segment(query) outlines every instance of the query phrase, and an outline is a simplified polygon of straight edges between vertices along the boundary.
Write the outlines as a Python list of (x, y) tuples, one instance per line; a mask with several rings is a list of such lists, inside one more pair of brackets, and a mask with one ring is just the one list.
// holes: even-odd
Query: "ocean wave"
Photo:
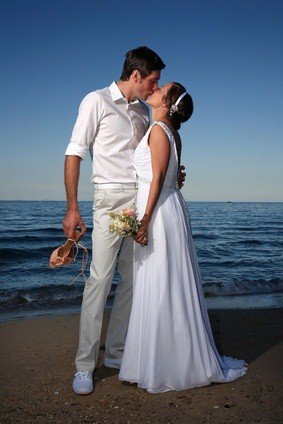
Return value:
[[(64, 234), (61, 226), (58, 226), (54, 227), (42, 224), (43, 225), (35, 225), (33, 220), (26, 228), (22, 225), (18, 228), (11, 228), (7, 231), (6, 232), (4, 228), (2, 232), (1, 231), (1, 235), (0, 240), (2, 237), (4, 233), (8, 238), (9, 236), (14, 237), (16, 236), (12, 236), (10, 235), (13, 234), (17, 234), (16, 237), (26, 237), (30, 235), (33, 236), (33, 234), (42, 235), (43, 233), (43, 235), (47, 234), (49, 239), (51, 235), (61, 235), (63, 239), (64, 238)], [(92, 226), (88, 225), (87, 228), (87, 233), (91, 234), (92, 230)]]
[(212, 240), (219, 239), (219, 236), (214, 234), (205, 234), (197, 233), (193, 232), (193, 239), (196, 240)]
[(203, 284), (204, 294), (207, 296), (221, 296), (242, 295), (255, 294), (274, 293), (283, 291), (283, 279), (277, 277), (268, 280), (262, 279), (250, 280), (246, 279), (227, 282), (208, 282)]
[[(82, 284), (75, 284), (71, 285), (48, 285), (41, 287), (28, 288), (15, 290), (7, 289), (0, 290), (0, 311), (5, 312), (21, 310), (34, 310), (55, 309), (59, 307), (64, 307), (79, 306), (82, 300), (83, 288)], [(283, 291), (283, 279), (279, 278), (275, 278), (268, 280), (261, 279), (253, 280), (246, 280), (226, 282), (209, 282), (203, 283), (203, 287), (205, 296), (223, 296), (274, 293)], [(108, 303), (113, 301), (117, 284), (113, 282), (108, 298)]]
[[(61, 241), (52, 247), (48, 246), (41, 246), (37, 247), (34, 245), (28, 245), (23, 248), (15, 248), (9, 247), (3, 248), (5, 249), (0, 248), (0, 256), (1, 260), (6, 259), (15, 261), (15, 259), (22, 259), (26, 258), (30, 261), (39, 257), (45, 257), (48, 263), (49, 262), (49, 258), (53, 250), (58, 247), (65, 242)], [(92, 250), (89, 246), (88, 248), (87, 246), (89, 254), (91, 254)]]
[(246, 240), (241, 240), (233, 242), (235, 244), (252, 245), (260, 245), (264, 244), (263, 242), (257, 239), (252, 239), (248, 240), (248, 239)]
[(231, 230), (239, 231), (248, 232), (252, 232), (256, 231), (256, 232), (258, 231), (258, 227), (243, 227), (239, 226), (235, 227), (230, 226), (232, 227), (227, 227)]
[(238, 270), (238, 274), (240, 275), (240, 270), (247, 269), (248, 266), (253, 268), (261, 266), (267, 268), (275, 265), (277, 261), (275, 257), (266, 257), (268, 256), (256, 257), (256, 258), (252, 256), (248, 258), (239, 258), (231, 259), (222, 258), (222, 256), (207, 258), (198, 260), (201, 270), (203, 267), (215, 269), (215, 267), (222, 267), (224, 271), (224, 269), (233, 269), (233, 271)]
[[(0, 290), (0, 312), (4, 312), (27, 309), (28, 310), (45, 309), (43, 308), (51, 309), (60, 307), (77, 306), (81, 303), (83, 291), (83, 286), (80, 284), (75, 284), (71, 285), (49, 285), (42, 287), (37, 287), (17, 290), (5, 289)], [(112, 284), (111, 290), (107, 299), (113, 299), (117, 284)]]
[(63, 234), (58, 232), (59, 233), (55, 235), (55, 234), (50, 237), (50, 232), (43, 234), (42, 235), (40, 231), (37, 231), (33, 234), (18, 234), (17, 236), (9, 234), (3, 236), (2, 234), (0, 237), (0, 243), (4, 245), (7, 243), (11, 244), (26, 243), (41, 242), (43, 243), (56, 244), (58, 241), (63, 243), (65, 239)]
[(32, 228), (28, 227), (26, 228), (22, 226), (19, 230), (19, 228), (9, 228), (9, 230), (6, 234), (17, 233), (17, 235), (23, 235), (27, 233), (30, 234), (37, 233), (38, 235), (39, 231), (41, 233), (56, 234), (61, 233), (62, 235), (62, 228), (58, 227), (57, 229), (56, 227), (41, 225), (43, 226), (37, 226), (33, 224)]

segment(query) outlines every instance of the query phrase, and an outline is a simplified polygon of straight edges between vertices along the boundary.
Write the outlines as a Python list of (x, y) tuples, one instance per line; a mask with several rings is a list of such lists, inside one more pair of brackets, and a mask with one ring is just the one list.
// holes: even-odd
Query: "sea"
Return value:
[[(192, 230), (201, 272), (203, 288), (208, 309), (281, 308), (283, 303), (283, 203), (229, 202), (186, 202), (191, 218)], [(49, 315), (56, 315), (79, 312), (84, 285), (84, 277), (79, 277), (75, 282), (71, 281), (79, 274), (81, 266), (81, 254), (79, 253), (75, 262), (69, 266), (53, 269), (48, 268), (50, 253), (66, 241), (61, 227), (66, 205), (64, 201), (0, 201), (0, 321), (4, 321)], [(80, 208), (88, 230), (83, 240), (91, 258), (92, 202), (80, 202)], [(111, 308), (120, 276), (116, 270), (108, 298), (106, 308)]]

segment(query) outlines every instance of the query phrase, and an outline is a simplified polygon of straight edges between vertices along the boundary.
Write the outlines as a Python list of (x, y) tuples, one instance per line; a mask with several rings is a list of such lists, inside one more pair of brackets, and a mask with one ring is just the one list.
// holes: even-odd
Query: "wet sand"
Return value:
[(77, 347), (79, 315), (75, 314), (62, 316), (37, 318), (0, 324), (1, 377), (0, 381), (1, 399), (0, 419), (1, 423), (126, 423), (257, 423), (283, 423), (282, 398), (282, 308), (254, 310), (225, 310), (209, 311), (214, 336), (220, 353), (244, 359), (248, 362), (248, 373), (243, 377), (231, 383), (219, 384), (179, 392), (173, 391), (162, 394), (152, 395), (134, 385), (119, 382), (117, 377), (118, 371), (102, 366), (104, 349), (103, 345), (110, 312), (105, 312), (99, 363), (94, 375), (95, 391), (88, 396), (79, 396), (73, 393), (71, 387), (72, 378), (75, 371), (74, 360)]

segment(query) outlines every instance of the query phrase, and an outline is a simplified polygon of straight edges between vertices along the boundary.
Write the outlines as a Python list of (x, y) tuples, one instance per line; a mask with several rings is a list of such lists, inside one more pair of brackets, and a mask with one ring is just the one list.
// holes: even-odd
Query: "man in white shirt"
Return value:
[(110, 289), (119, 250), (118, 267), (121, 279), (117, 288), (106, 338), (104, 365), (119, 369), (123, 352), (131, 306), (132, 294), (132, 265), (133, 241), (130, 237), (123, 239), (114, 234), (109, 233), (109, 226), (111, 219), (108, 214), (110, 210), (115, 211), (134, 206), (136, 191), (136, 180), (133, 165), (133, 152), (148, 128), (149, 122), (148, 108), (140, 99), (144, 100), (157, 89), (161, 71), (165, 66), (159, 56), (148, 47), (140, 47), (127, 52), (120, 81), (112, 83), (109, 87), (90, 93), (83, 99), (66, 153), (65, 166), (65, 180), (67, 203), (67, 213), (62, 224), (66, 237), (74, 237), (74, 230), (79, 226), (84, 234), (87, 230), (80, 214), (77, 198), (80, 164), (89, 149), (92, 159), (92, 181), (94, 185), (94, 201), (92, 247), (92, 260), (90, 268), (90, 276), (85, 285), (81, 311), (79, 345), (76, 357), (76, 373), (73, 382), (73, 390), (78, 394), (87, 394), (92, 392), (93, 388), (92, 374), (98, 359), (103, 312)]

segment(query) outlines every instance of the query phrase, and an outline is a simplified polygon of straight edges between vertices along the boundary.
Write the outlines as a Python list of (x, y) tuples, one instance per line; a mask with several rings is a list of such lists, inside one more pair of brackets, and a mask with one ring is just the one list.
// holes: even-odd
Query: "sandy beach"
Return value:
[(94, 375), (95, 391), (88, 396), (79, 396), (72, 393), (71, 382), (75, 370), (74, 361), (77, 345), (79, 316), (75, 314), (55, 317), (45, 317), (4, 323), (0, 323), (1, 357), (1, 404), (0, 423), (105, 423), (257, 423), (279, 423), (283, 421), (282, 402), (282, 334), (280, 334), (282, 319), (282, 308), (254, 310), (225, 310), (209, 311), (214, 335), (219, 351), (223, 354), (245, 359), (249, 365), (248, 373), (242, 378), (232, 383), (217, 384), (180, 392), (173, 391), (162, 394), (152, 395), (134, 385), (119, 382), (117, 376), (118, 372), (102, 366), (104, 350), (103, 344), (110, 312), (105, 312), (99, 363)]

